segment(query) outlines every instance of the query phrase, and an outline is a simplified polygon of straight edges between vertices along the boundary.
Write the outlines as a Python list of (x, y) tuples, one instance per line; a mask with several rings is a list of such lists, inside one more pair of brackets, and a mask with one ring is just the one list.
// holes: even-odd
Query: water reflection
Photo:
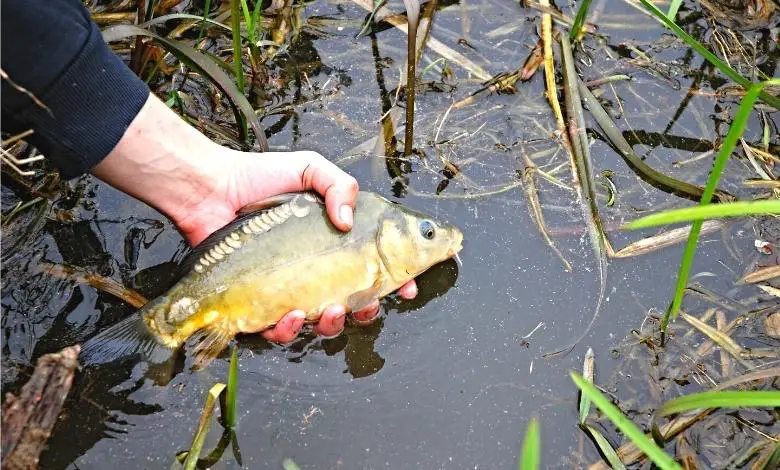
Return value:
[[(363, 378), (375, 374), (383, 368), (385, 360), (375, 349), (375, 344), (380, 335), (384, 325), (384, 318), (380, 318), (369, 326), (347, 326), (342, 334), (335, 338), (323, 339), (310, 334), (303, 335), (287, 348), (289, 353), (288, 361), (292, 363), (301, 362), (309, 355), (318, 351), (332, 357), (344, 352), (345, 372), (355, 378)], [(458, 266), (454, 260), (448, 260), (431, 268), (417, 278), (419, 291), (417, 296), (411, 300), (400, 299), (396, 296), (389, 296), (381, 301), (382, 316), (408, 313), (418, 310), (434, 299), (442, 296), (455, 285), (458, 275)], [(244, 335), (240, 337), (242, 346), (247, 347), (258, 354), (273, 347), (272, 345), (257, 335)]]

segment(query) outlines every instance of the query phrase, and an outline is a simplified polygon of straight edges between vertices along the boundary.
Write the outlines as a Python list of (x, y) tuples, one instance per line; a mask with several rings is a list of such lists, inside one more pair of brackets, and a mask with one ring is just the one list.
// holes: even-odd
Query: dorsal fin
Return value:
[(179, 266), (179, 272), (182, 276), (187, 274), (193, 269), (195, 265), (199, 264), (202, 256), (230, 235), (240, 229), (241, 225), (248, 219), (257, 214), (246, 214), (236, 219), (224, 227), (216, 231), (198, 245), (190, 250), (190, 252), (184, 257)]
[[(303, 217), (309, 213), (312, 203), (318, 203), (322, 201), (313, 192), (287, 193), (269, 198), (251, 205), (255, 210), (251, 212), (245, 212), (232, 222), (215, 232), (191, 251), (183, 260), (180, 265), (179, 271), (181, 275), (185, 275), (194, 270), (198, 272), (205, 272), (212, 266), (217, 264), (237, 250), (251, 237), (264, 233), (282, 224), (292, 216)], [(240, 212), (251, 206), (245, 206)]]
[(246, 205), (237, 211), (237, 214), (242, 215), (271, 208), (282, 204), (291, 202), (297, 195), (304, 195), (310, 200), (315, 200), (324, 205), (324, 201), (318, 193), (311, 191), (307, 191), (305, 192), (298, 192), (284, 193), (266, 198)]

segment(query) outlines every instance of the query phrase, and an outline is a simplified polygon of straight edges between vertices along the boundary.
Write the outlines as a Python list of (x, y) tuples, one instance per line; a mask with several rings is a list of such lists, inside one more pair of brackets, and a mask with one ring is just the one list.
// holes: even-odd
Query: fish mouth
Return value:
[(456, 231), (453, 242), (448, 251), (448, 257), (450, 258), (454, 257), (459, 260), (458, 253), (462, 250), (463, 246), (462, 244), (463, 240), (463, 235), (460, 231)]

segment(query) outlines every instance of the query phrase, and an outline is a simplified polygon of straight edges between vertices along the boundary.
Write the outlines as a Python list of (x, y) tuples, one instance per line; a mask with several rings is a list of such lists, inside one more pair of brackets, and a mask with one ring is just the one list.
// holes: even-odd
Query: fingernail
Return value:
[(346, 314), (347, 313), (342, 311), (342, 312), (337, 313), (334, 317), (334, 321), (341, 321), (345, 316)]
[(344, 204), (346, 205), (342, 205), (339, 211), (339, 216), (342, 222), (347, 225), (351, 227), (353, 223), (353, 210), (351, 206)]
[(305, 319), (306, 318), (298, 318), (294, 320), (293, 324), (293, 328), (295, 331), (299, 331), (303, 326)]

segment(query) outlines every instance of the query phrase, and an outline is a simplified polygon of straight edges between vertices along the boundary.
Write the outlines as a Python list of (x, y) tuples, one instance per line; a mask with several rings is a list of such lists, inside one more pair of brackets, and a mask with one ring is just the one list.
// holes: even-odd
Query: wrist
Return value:
[(186, 123), (155, 96), (151, 94), (116, 146), (103, 161), (93, 168), (93, 174), (118, 189), (148, 204), (174, 221), (178, 225), (194, 209), (219, 190), (213, 161), (223, 149)]

